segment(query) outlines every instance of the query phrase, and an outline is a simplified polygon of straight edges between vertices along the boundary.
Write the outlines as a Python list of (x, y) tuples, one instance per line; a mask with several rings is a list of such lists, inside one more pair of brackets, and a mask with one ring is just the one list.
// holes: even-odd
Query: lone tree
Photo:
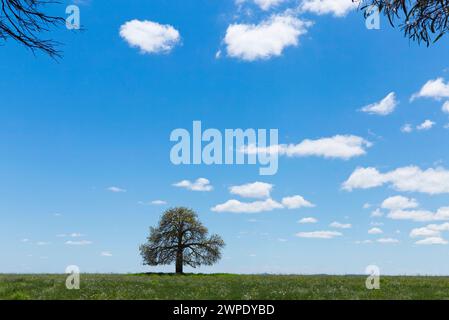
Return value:
[(151, 227), (148, 242), (140, 246), (140, 251), (144, 261), (144, 264), (153, 266), (160, 265), (167, 265), (176, 262), (176, 274), (182, 274), (184, 264), (195, 268), (201, 265), (211, 265), (218, 261), (221, 257), (221, 250), (225, 245), (221, 237), (215, 234), (208, 236), (208, 230), (198, 219), (197, 215), (193, 210), (183, 207), (176, 207), (165, 211), (161, 218), (157, 227)]
[(372, 14), (371, 10), (374, 6), (378, 8), (380, 13), (387, 17), (391, 25), (394, 27), (395, 22), (399, 21), (399, 26), (404, 31), (404, 35), (410, 39), (419, 43), (424, 42), (427, 46), (440, 39), (443, 35), (449, 31), (449, 0), (352, 0), (359, 3), (361, 9), (366, 17)]
[(8, 39), (17, 41), (33, 51), (42, 51), (53, 57), (60, 56), (60, 52), (55, 48), (58, 44), (56, 41), (42, 38), (42, 33), (49, 31), (53, 26), (66, 24), (64, 17), (49, 15), (42, 10), (48, 4), (58, 3), (54, 0), (0, 0), (0, 44)]

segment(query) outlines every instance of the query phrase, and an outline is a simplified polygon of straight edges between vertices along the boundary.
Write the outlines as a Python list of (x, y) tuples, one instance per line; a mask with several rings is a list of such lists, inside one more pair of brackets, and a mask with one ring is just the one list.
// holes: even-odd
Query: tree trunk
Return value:
[(183, 254), (182, 249), (180, 250), (178, 249), (176, 257), (176, 274), (182, 274), (183, 272)]

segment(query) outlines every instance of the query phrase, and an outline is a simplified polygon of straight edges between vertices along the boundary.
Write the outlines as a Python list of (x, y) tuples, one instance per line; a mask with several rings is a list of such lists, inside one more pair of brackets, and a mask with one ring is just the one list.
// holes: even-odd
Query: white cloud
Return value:
[(442, 111), (445, 113), (449, 114), (449, 101), (447, 101), (443, 104), (442, 109)]
[(384, 116), (391, 114), (395, 109), (398, 104), (398, 101), (396, 100), (396, 96), (394, 92), (391, 92), (384, 98), (380, 101), (366, 106), (361, 109), (362, 112), (364, 112), (377, 115)]
[(302, 207), (313, 207), (314, 205), (300, 196), (296, 195), (291, 197), (284, 197), (280, 203), (270, 198), (262, 201), (247, 202), (243, 202), (234, 199), (226, 201), (225, 203), (219, 204), (210, 209), (213, 211), (216, 212), (245, 213), (257, 213), (267, 211), (271, 211), (277, 209), (296, 209)]
[(247, 203), (236, 200), (229, 200), (222, 204), (214, 206), (211, 210), (215, 212), (221, 212), (242, 213), (257, 213), (267, 211), (271, 211), (275, 209), (282, 209), (283, 205), (270, 198), (263, 201), (259, 201), (251, 202)]
[(411, 101), (416, 100), (414, 99), (422, 97), (427, 98), (432, 98), (437, 100), (441, 100), (443, 98), (449, 98), (449, 83), (444, 83), (444, 79), (440, 77), (434, 80), (430, 80), (424, 84), (424, 85), (420, 90), (420, 91), (411, 96)]
[(302, 157), (311, 156), (317, 156), (327, 158), (338, 158), (346, 160), (348, 159), (366, 154), (365, 148), (373, 146), (370, 142), (360, 137), (352, 135), (336, 135), (336, 136), (312, 140), (308, 139), (304, 140), (298, 144), (284, 144), (271, 146), (267, 148), (258, 148), (254, 145), (250, 146), (244, 151), (249, 154), (260, 153), (277, 153), (280, 155), (285, 155), (291, 157), (298, 156)]
[(86, 240), (74, 241), (70, 240), (65, 242), (66, 245), (72, 245), (79, 246), (88, 245), (92, 244), (92, 241)]
[(392, 238), (379, 238), (381, 239), (377, 239), (377, 242), (384, 244), (389, 244), (398, 243), (399, 241), (399, 240)]
[(266, 198), (270, 197), (270, 192), (272, 191), (273, 185), (268, 183), (258, 182), (253, 182), (255, 183), (250, 183), (242, 185), (236, 186), (231, 186), (229, 189), (231, 194), (235, 194), (246, 198)]
[(112, 253), (108, 251), (104, 251), (100, 253), (101, 256), (106, 257), (111, 257), (112, 255)]
[(443, 168), (431, 168), (423, 170), (415, 166), (407, 166), (385, 173), (380, 173), (377, 169), (372, 167), (364, 168), (357, 168), (343, 184), (342, 186), (344, 190), (351, 191), (354, 189), (366, 189), (381, 186), (388, 183), (395, 189), (399, 191), (416, 192), (420, 192), (430, 194), (438, 194), (449, 193), (449, 171)]
[(269, 19), (265, 20), (258, 24), (232, 24), (228, 26), (224, 40), (228, 56), (241, 59), (248, 61), (252, 61), (262, 59), (268, 59), (274, 56), (280, 56), (285, 48), (291, 46), (297, 46), (299, 37), (307, 32), (307, 28), (312, 24), (309, 22), (303, 21), (295, 17), (287, 15), (272, 15)]
[(314, 207), (314, 204), (311, 203), (303, 198), (302, 196), (298, 195), (294, 195), (294, 196), (282, 198), (282, 202), (281, 200), (283, 206), (289, 209), (295, 209), (303, 207)]
[(371, 240), (365, 240), (361, 241), (359, 240), (354, 242), (357, 244), (370, 244), (374, 242)]
[(376, 209), (373, 211), (372, 211), (370, 216), (374, 218), (382, 217), (385, 214), (378, 208)]
[(296, 234), (297, 237), (304, 238), (312, 238), (327, 239), (331, 239), (340, 236), (342, 236), (342, 233), (334, 231), (315, 231), (311, 232), (300, 232)]
[(26, 238), (22, 239), (21, 238), (21, 242), (25, 243), (30, 242), (30, 239)]
[(316, 223), (319, 221), (315, 218), (311, 217), (306, 217), (301, 219), (297, 222), (301, 224), (307, 224)]
[(425, 239), (419, 240), (414, 244), (422, 245), (445, 244), (449, 243), (441, 237), (441, 232), (445, 231), (449, 231), (449, 223), (444, 223), (442, 224), (431, 224), (424, 227), (412, 229), (410, 233), (410, 237), (413, 238), (419, 237), (423, 237)]
[(373, 228), (372, 228), (368, 230), (368, 234), (381, 234), (384, 232), (379, 228), (375, 227)]
[(363, 205), (363, 209), (369, 209), (372, 205), (370, 203), (366, 203)]
[(149, 21), (147, 20), (141, 21), (134, 19), (123, 24), (120, 28), (120, 36), (132, 47), (136, 47), (140, 49), (141, 53), (167, 53), (171, 51), (175, 45), (179, 43), (180, 39), (180, 34), (172, 25), (163, 25), (156, 22)]
[(411, 124), (406, 124), (401, 127), (401, 132), (406, 133), (411, 133), (413, 130), (413, 128)]
[(430, 130), (435, 124), (436, 123), (430, 120), (425, 120), (425, 121), (416, 127), (416, 129), (421, 131), (426, 130)]
[(348, 223), (346, 224), (334, 221), (330, 225), (330, 227), (334, 228), (343, 229), (348, 229), (352, 227), (352, 225)]
[(449, 242), (440, 237), (429, 237), (424, 239), (416, 241), (415, 244), (422, 245), (433, 245), (437, 244), (441, 245), (445, 245)]
[(110, 186), (112, 187), (108, 187), (107, 190), (111, 192), (118, 193), (126, 192), (126, 190), (115, 186)]
[(351, 0), (303, 0), (300, 6), (302, 10), (320, 15), (328, 14), (332, 14), (337, 17), (342, 17), (348, 14), (351, 10), (355, 10), (358, 4)]
[(375, 168), (370, 167), (366, 168), (359, 168), (354, 171), (348, 179), (343, 184), (343, 189), (346, 190), (351, 191), (354, 189), (366, 189), (380, 186), (385, 183), (386, 179), (383, 174), (382, 174)]
[(254, 3), (258, 5), (262, 10), (266, 11), (270, 9), (279, 5), (280, 4), (286, 0), (254, 0)]
[(212, 185), (210, 185), (210, 181), (208, 179), (204, 178), (198, 178), (196, 181), (192, 182), (188, 180), (183, 180), (179, 182), (173, 184), (173, 186), (178, 187), (184, 188), (193, 191), (200, 191), (204, 192), (208, 191), (212, 191), (213, 189)]
[(166, 205), (167, 203), (166, 201), (162, 200), (155, 200), (151, 201), (151, 204), (156, 205)]
[(411, 230), (410, 234), (409, 234), (411, 238), (422, 237), (436, 237), (440, 236), (441, 232), (438, 230), (431, 228), (428, 226), (426, 227), (416, 228)]
[(43, 241), (40, 241), (36, 242), (36, 245), (41, 246), (49, 245), (52, 243), (49, 242)]
[(422, 222), (425, 221), (434, 221), (449, 220), (449, 207), (443, 207), (434, 212), (426, 210), (401, 210), (391, 211), (387, 216), (388, 218), (396, 220), (410, 220)]
[(381, 206), (383, 209), (394, 210), (417, 208), (419, 205), (417, 201), (415, 199), (409, 198), (402, 196), (394, 196), (388, 198), (384, 200)]

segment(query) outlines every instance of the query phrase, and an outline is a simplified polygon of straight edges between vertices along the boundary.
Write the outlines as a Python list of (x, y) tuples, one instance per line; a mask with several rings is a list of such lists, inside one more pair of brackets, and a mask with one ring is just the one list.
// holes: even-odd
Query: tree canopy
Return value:
[(221, 249), (225, 246), (224, 242), (219, 235), (213, 234), (209, 236), (208, 230), (198, 219), (197, 215), (193, 210), (183, 207), (178, 207), (169, 209), (163, 213), (157, 227), (151, 227), (147, 243), (140, 246), (140, 251), (144, 261), (144, 264), (152, 266), (161, 265), (166, 265), (176, 262), (176, 273), (183, 273), (183, 266), (190, 266), (195, 268), (201, 265), (211, 265), (218, 261), (221, 257)]
[(428, 45), (440, 39), (449, 29), (449, 0), (352, 0), (361, 3), (361, 8), (366, 16), (370, 15), (372, 6), (377, 7), (382, 14), (388, 18), (389, 23), (394, 27), (397, 23), (404, 32), (404, 35), (410, 39), (419, 43), (423, 42)]

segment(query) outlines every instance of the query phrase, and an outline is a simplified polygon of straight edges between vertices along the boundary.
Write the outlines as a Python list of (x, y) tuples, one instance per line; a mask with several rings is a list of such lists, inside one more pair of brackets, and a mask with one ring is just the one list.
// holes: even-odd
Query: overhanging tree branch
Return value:
[(59, 3), (58, 1), (48, 0), (0, 0), (0, 41), (4, 42), (9, 38), (19, 42), (29, 49), (33, 52), (40, 51), (44, 52), (52, 57), (57, 57), (61, 56), (61, 52), (56, 47), (60, 44), (56, 41), (42, 38), (41, 34), (49, 31), (53, 27), (61, 24), (65, 24), (65, 19), (62, 17), (49, 15), (45, 14), (42, 10), (45, 5)]
[(424, 42), (427, 46), (437, 41), (445, 34), (449, 31), (449, 0), (352, 0), (359, 3), (361, 9), (366, 17), (370, 15), (372, 6), (377, 7), (382, 14), (387, 17), (393, 27), (397, 22), (399, 26), (404, 32), (404, 35), (410, 39), (419, 43)]

